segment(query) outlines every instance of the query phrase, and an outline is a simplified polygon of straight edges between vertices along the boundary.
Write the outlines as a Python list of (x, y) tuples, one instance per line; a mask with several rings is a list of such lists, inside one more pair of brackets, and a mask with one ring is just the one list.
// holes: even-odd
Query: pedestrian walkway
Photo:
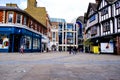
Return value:
[(81, 53), (77, 53), (76, 55), (70, 54), (67, 52), (53, 52), (55, 53), (49, 52), (51, 53), (29, 53), (21, 54), (17, 53), (9, 54), (0, 54), (0, 80), (119, 80), (120, 78), (120, 56), (116, 55), (100, 55)]

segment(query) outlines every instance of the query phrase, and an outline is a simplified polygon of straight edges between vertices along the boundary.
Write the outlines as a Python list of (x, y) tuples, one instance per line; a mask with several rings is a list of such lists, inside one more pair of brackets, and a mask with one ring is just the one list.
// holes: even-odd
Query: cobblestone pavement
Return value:
[(12, 53), (6, 54), (8, 53), (0, 53), (0, 80), (120, 80), (120, 56), (117, 55), (103, 54), (98, 55), (94, 54), (79, 53), (75, 55), (71, 54), (68, 54), (68, 52), (52, 52), (48, 53), (28, 53), (22, 54), (16, 53)]

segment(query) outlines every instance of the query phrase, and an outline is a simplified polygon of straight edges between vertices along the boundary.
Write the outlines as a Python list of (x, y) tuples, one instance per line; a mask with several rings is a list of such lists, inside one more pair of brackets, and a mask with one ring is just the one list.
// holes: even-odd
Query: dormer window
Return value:
[(115, 5), (116, 5), (116, 9), (120, 8), (120, 1), (117, 1)]

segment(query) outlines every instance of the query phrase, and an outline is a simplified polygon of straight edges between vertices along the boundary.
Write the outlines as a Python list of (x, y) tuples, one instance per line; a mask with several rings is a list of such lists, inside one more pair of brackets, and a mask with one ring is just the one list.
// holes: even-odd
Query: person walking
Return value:
[(69, 49), (69, 53), (70, 55), (72, 50), (71, 49), (71, 45)]
[(76, 54), (77, 53), (77, 49), (74, 45), (73, 50), (73, 54)]
[(22, 44), (20, 48), (20, 53), (22, 53), (23, 55), (24, 50), (24, 46)]

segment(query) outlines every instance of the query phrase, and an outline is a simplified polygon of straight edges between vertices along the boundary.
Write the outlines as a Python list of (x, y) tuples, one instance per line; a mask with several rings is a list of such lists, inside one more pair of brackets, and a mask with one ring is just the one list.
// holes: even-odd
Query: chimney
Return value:
[(7, 7), (11, 7), (18, 8), (17, 4), (9, 3), (6, 4)]
[(100, 0), (95, 0), (97, 4), (98, 2), (99, 4)]
[(27, 8), (33, 7), (37, 7), (37, 1), (35, 0), (27, 0)]

